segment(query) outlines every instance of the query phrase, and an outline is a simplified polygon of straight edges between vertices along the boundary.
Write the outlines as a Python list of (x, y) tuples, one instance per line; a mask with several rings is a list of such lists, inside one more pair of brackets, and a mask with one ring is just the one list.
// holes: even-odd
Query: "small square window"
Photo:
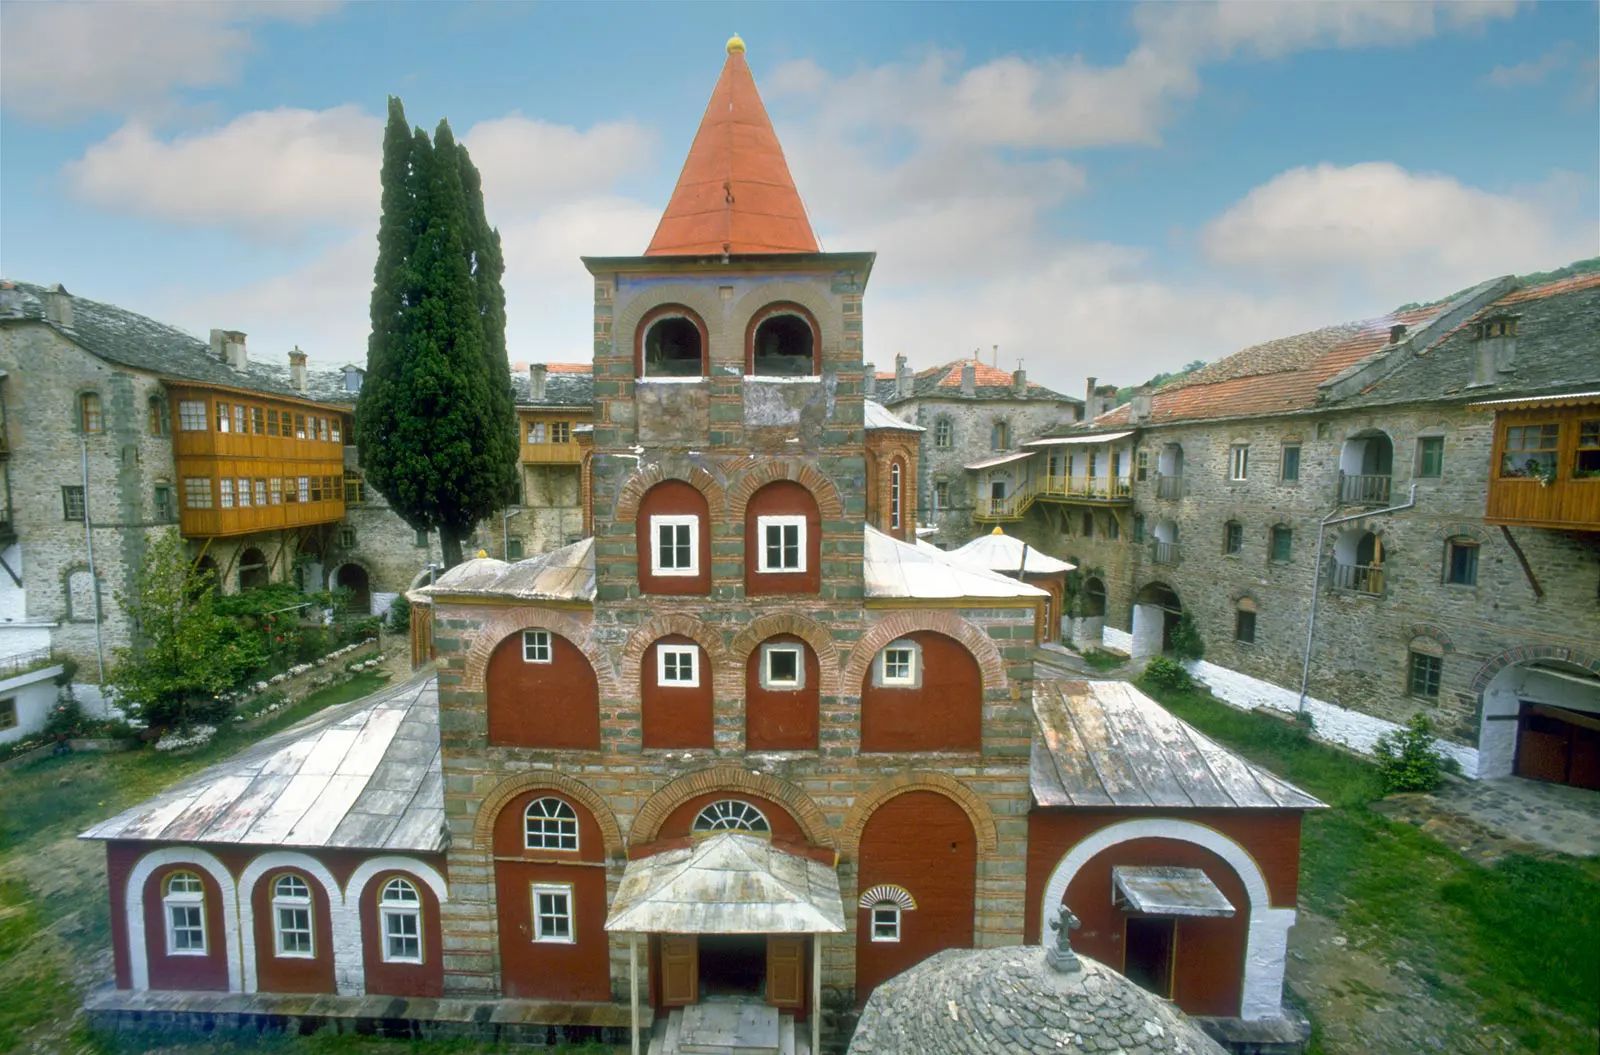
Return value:
[(699, 517), (695, 515), (664, 515), (651, 517), (652, 573), (658, 576), (675, 576), (690, 577), (698, 574), (698, 551)]
[(1443, 663), (1441, 658), (1417, 652), (1410, 652), (1408, 690), (1411, 695), (1428, 698), (1438, 698)]
[(901, 909), (899, 905), (890, 902), (877, 904), (872, 908), (871, 923), (871, 941), (876, 942), (900, 942)]
[(698, 645), (657, 645), (658, 686), (682, 688), (699, 686), (698, 667)]
[(14, 698), (0, 699), (0, 730), (8, 730), (16, 727), (18, 723), (17, 704)]
[(414, 546), (417, 548), (427, 548), (429, 545), (429, 533), (424, 530), (415, 531), (414, 540)]
[(1418, 440), (1417, 469), (1416, 475), (1420, 478), (1440, 478), (1442, 474), (1442, 462), (1444, 450), (1444, 437), (1423, 437)]
[(1299, 476), (1301, 448), (1299, 444), (1285, 444), (1282, 449), (1281, 462), (1281, 481), (1285, 483), (1293, 483), (1298, 482)]
[(506, 555), (508, 560), (513, 561), (520, 561), (524, 558), (523, 539), (516, 537), (511, 537), (506, 540)]
[(1249, 446), (1236, 444), (1230, 447), (1229, 462), (1229, 479), (1233, 481), (1245, 481), (1248, 475)]
[(531, 888), (534, 918), (533, 939), (536, 942), (575, 943), (573, 921), (572, 886), (563, 884), (533, 884)]
[(337, 541), (340, 547), (346, 549), (351, 549), (355, 547), (357, 538), (355, 529), (347, 525), (341, 525), (338, 531)]
[(1235, 640), (1242, 643), (1251, 643), (1255, 642), (1256, 620), (1256, 612), (1240, 609), (1236, 613)]
[(62, 490), (64, 519), (70, 521), (84, 521), (86, 517), (86, 502), (84, 488), (80, 485), (74, 486), (64, 486)]
[(758, 571), (766, 573), (776, 572), (792, 573), (805, 571), (806, 521), (804, 516), (763, 516), (758, 518), (758, 528), (761, 544), (758, 556)]
[(543, 630), (528, 630), (523, 632), (523, 657), (525, 662), (547, 664), (552, 662), (552, 646), (550, 632)]
[(935, 480), (933, 486), (934, 507), (936, 512), (949, 509), (950, 504), (950, 485), (948, 481), (942, 480)]
[(764, 649), (762, 679), (763, 687), (770, 689), (797, 689), (802, 687), (802, 676), (803, 668), (801, 650), (796, 646), (768, 646)]
[(1445, 574), (1445, 581), (1450, 584), (1472, 586), (1476, 585), (1479, 545), (1474, 542), (1452, 539), (1447, 544), (1447, 554)]
[(919, 680), (917, 667), (918, 649), (910, 642), (897, 642), (883, 649), (880, 661), (879, 684), (887, 686), (915, 686)]

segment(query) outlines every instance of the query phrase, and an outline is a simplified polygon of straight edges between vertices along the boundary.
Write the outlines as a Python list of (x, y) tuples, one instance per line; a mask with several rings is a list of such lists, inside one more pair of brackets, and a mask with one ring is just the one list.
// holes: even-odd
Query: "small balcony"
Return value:
[(1017, 521), (1023, 519), (1028, 508), (1036, 498), (1033, 490), (1026, 487), (1003, 497), (981, 496), (977, 497), (973, 519), (984, 522)]
[(566, 464), (577, 465), (582, 462), (583, 450), (579, 444), (570, 440), (566, 442), (529, 442), (522, 445), (522, 463), (527, 464), (538, 464), (549, 465)]
[(1170, 475), (1166, 474), (1156, 474), (1156, 494), (1159, 499), (1177, 500), (1181, 498), (1183, 493), (1183, 478), (1181, 474)]
[(1037, 498), (1071, 502), (1108, 503), (1130, 502), (1132, 497), (1132, 479), (1103, 476), (1070, 476), (1063, 474), (1046, 476), (1041, 482), (1036, 494)]
[(1334, 588), (1369, 595), (1379, 595), (1383, 592), (1384, 570), (1381, 564), (1368, 565), (1358, 564), (1334, 563)]
[(1388, 504), (1390, 500), (1392, 478), (1391, 474), (1348, 474), (1341, 471), (1339, 482), (1339, 499), (1340, 503), (1363, 505), (1381, 505)]
[(1169, 566), (1177, 564), (1179, 559), (1179, 544), (1175, 542), (1167, 542), (1156, 540), (1151, 543), (1152, 562), (1156, 564)]

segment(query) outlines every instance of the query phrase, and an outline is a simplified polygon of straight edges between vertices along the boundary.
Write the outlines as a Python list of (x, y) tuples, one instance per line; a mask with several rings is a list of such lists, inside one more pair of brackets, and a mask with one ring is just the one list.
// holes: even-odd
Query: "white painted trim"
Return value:
[(135, 991), (149, 990), (149, 966), (145, 935), (144, 886), (153, 871), (167, 865), (189, 865), (207, 872), (217, 884), (223, 913), (222, 933), (230, 992), (241, 992), (241, 956), (235, 883), (231, 875), (218, 859), (206, 851), (187, 847), (170, 847), (152, 851), (141, 858), (129, 872), (125, 889), (125, 927), (129, 956), (130, 988)]
[[(531, 941), (537, 944), (577, 944), (574, 884), (567, 883), (535, 882), (530, 884), (530, 894), (532, 918)], [(542, 893), (565, 898), (565, 913), (561, 916), (567, 921), (567, 937), (544, 936), (541, 931), (542, 916), (539, 905), (539, 898)]]
[[(805, 515), (774, 515), (757, 517), (757, 552), (759, 573), (784, 574), (800, 574), (807, 572), (807, 524)], [(767, 532), (771, 528), (797, 527), (797, 553), (798, 565), (792, 568), (769, 565), (768, 560)], [(781, 533), (778, 548), (783, 549)]]
[[(522, 658), (525, 663), (538, 664), (549, 664), (553, 662), (553, 635), (549, 630), (541, 629), (525, 629), (522, 633)], [(530, 643), (537, 651), (541, 636), (545, 659), (530, 658)]]
[[(688, 688), (700, 686), (699, 645), (661, 644), (655, 645), (656, 653), (657, 679), (656, 683), (658, 688)], [(690, 660), (690, 679), (679, 678), (668, 680), (667, 675), (667, 658), (669, 654), (681, 657), (687, 655)], [(679, 663), (674, 665), (680, 672), (683, 666)]]
[[(692, 577), (699, 574), (699, 538), (701, 527), (699, 514), (664, 514), (650, 516), (650, 547), (652, 575), (660, 577)], [(661, 561), (660, 528), (665, 526), (678, 527), (689, 526), (689, 565), (685, 567), (664, 568)]]
[(1098, 830), (1073, 846), (1052, 871), (1043, 895), (1041, 919), (1048, 919), (1057, 906), (1061, 905), (1072, 880), (1089, 861), (1104, 850), (1124, 842), (1146, 838), (1164, 838), (1196, 844), (1218, 855), (1232, 868), (1244, 884), (1250, 905), (1240, 1017), (1246, 1021), (1282, 1017), (1282, 994), (1288, 931), (1297, 917), (1294, 909), (1272, 908), (1265, 878), (1249, 853), (1237, 843), (1213, 829), (1195, 823), (1164, 818), (1127, 820)]
[[(417, 859), (398, 855), (384, 855), (367, 859), (356, 868), (344, 887), (344, 901), (352, 921), (352, 932), (355, 936), (354, 953), (358, 963), (363, 961), (365, 936), (361, 930), (360, 907), (367, 884), (378, 874), (389, 871), (403, 872), (426, 883), (433, 891), (440, 908), (448, 901), (448, 885), (434, 868)], [(422, 940), (425, 963), (427, 954), (425, 916), (419, 922), (419, 936)], [(382, 911), (375, 913), (379, 928), (379, 939), (382, 940)]]
[[(256, 884), (266, 873), (275, 869), (290, 868), (316, 878), (328, 898), (332, 934), (324, 936), (333, 949), (336, 990), (341, 995), (363, 995), (361, 952), (359, 942), (350, 940), (358, 934), (359, 924), (353, 912), (347, 911), (345, 895), (331, 871), (320, 861), (306, 854), (293, 851), (272, 851), (254, 858), (242, 872), (238, 884), (238, 898), (243, 971), (243, 992), (258, 992), (257, 950), (255, 946), (253, 892)], [(313, 910), (313, 940), (315, 949), (316, 914)]]

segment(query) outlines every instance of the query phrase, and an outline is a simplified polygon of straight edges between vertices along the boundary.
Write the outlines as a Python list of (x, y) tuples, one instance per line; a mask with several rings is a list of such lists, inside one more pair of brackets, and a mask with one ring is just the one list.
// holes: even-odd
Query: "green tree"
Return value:
[(175, 529), (161, 534), (147, 552), (130, 594), (119, 594), (118, 601), (136, 628), (136, 644), (115, 650), (115, 663), (107, 679), (120, 704), (153, 726), (187, 725), (195, 719), (213, 716), (216, 695), (233, 687), (257, 656), (239, 636), (231, 620), (214, 612), (215, 591), (210, 572), (197, 570), (191, 563), (184, 543)]
[(1171, 633), (1171, 650), (1174, 656), (1183, 661), (1198, 661), (1204, 657), (1205, 647), (1196, 623), (1191, 614), (1186, 610), (1180, 613), (1179, 618)]
[[(464, 148), (456, 144), (447, 122), (441, 122), (432, 141), (420, 128), (408, 133), (401, 101), (391, 98), (384, 144), (382, 215), (372, 300), (367, 375), (356, 409), (356, 443), (367, 479), (414, 530), (438, 530), (446, 565), (460, 563), (463, 540), (478, 523), (514, 499), (517, 485), (517, 433), (504, 342), (504, 300), (499, 239), (482, 215), (481, 184)], [(470, 172), (471, 196), (462, 174)]]

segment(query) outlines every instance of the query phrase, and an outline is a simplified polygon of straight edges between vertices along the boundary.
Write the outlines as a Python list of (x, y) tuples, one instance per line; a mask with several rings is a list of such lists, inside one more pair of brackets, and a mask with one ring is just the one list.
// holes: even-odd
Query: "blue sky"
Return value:
[(489, 216), (505, 236), (512, 359), (586, 360), (591, 301), (578, 254), (637, 254), (648, 242), (721, 66), (727, 35), (739, 33), (824, 247), (880, 253), (867, 304), (868, 357), (886, 369), (897, 353), (926, 366), (998, 344), (1002, 367), (1023, 359), (1034, 378), (1077, 393), (1085, 373), (1123, 382), (1265, 339), (1442, 295), (1492, 275), (1546, 269), (1600, 253), (1600, 122), (1596, 84), (1597, 4), (803, 4), (125, 3), (0, 6), (0, 270), (9, 278), (64, 285), (202, 333), (213, 326), (247, 330), (253, 356), (276, 359), (296, 343), (330, 367), (364, 354), (384, 97), (400, 94), (412, 121), (429, 128), (446, 116), (484, 171)]

